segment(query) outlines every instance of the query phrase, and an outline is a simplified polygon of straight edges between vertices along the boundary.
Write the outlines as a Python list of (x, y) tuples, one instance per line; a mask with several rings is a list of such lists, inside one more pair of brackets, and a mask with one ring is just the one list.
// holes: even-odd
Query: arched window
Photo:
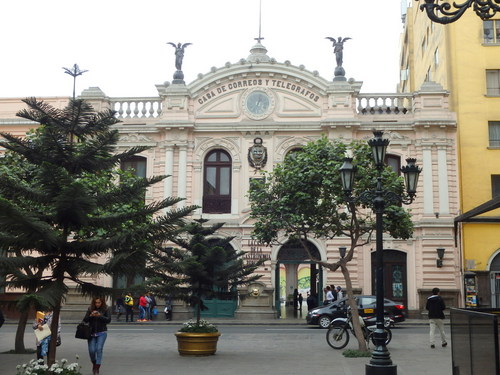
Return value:
[(231, 213), (231, 159), (229, 154), (222, 150), (214, 150), (207, 154), (205, 158), (204, 165), (203, 210), (204, 213)]

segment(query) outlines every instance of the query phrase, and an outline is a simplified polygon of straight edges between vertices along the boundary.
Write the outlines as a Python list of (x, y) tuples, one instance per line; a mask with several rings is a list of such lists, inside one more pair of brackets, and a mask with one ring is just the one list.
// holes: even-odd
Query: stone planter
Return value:
[(178, 332), (174, 334), (177, 338), (179, 354), (185, 356), (201, 356), (214, 355), (216, 351), (218, 339), (222, 334), (218, 332), (212, 333), (198, 333), (182, 332)]

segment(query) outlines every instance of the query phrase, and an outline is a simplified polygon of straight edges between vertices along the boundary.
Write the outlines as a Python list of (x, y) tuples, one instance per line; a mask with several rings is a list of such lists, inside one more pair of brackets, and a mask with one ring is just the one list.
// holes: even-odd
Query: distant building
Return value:
[[(471, 10), (465, 13), (457, 22), (447, 25), (433, 24), (424, 12), (411, 2), (406, 10), (403, 35), (401, 41), (401, 71), (400, 92), (408, 93), (430, 82), (437, 82), (445, 89), (450, 91), (450, 109), (456, 113), (457, 119), (459, 202), (457, 241), (462, 251), (456, 262), (464, 278), (464, 298), (467, 306), (485, 306), (500, 307), (500, 242), (498, 221), (500, 190), (500, 18), (483, 21)], [(444, 211), (441, 205), (434, 201), (432, 205), (424, 206), (424, 214), (432, 215), (432, 211), (439, 212), (441, 218), (455, 211)], [(440, 150), (440, 145), (436, 143), (428, 146), (430, 150), (435, 149)], [(436, 286), (443, 287), (439, 276), (436, 280)], [(445, 263), (451, 258), (446, 248)], [(450, 189), (450, 194), (456, 195), (457, 191)]]
[[(310, 269), (311, 289), (321, 292), (323, 287), (330, 284), (345, 286), (341, 272), (332, 273), (310, 264), (301, 248), (290, 242), (283, 246), (266, 247), (251, 239), (252, 224), (247, 193), (252, 178), (257, 178), (261, 170), (272, 170), (277, 163), (283, 162), (286, 154), (324, 135), (331, 139), (370, 139), (374, 128), (381, 130), (391, 141), (388, 151), (388, 161), (397, 171), (407, 157), (416, 157), (423, 168), (416, 201), (411, 207), (415, 226), (414, 238), (403, 241), (384, 236), (386, 275), (386, 297), (405, 304), (411, 313), (420, 314), (427, 291), (436, 286), (446, 291), (449, 304), (457, 305), (461, 299), (460, 256), (454, 245), (453, 219), (458, 211), (458, 198), (455, 115), (449, 111), (448, 92), (438, 85), (427, 83), (408, 93), (361, 94), (362, 81), (325, 79), (301, 66), (277, 62), (269, 57), (264, 46), (260, 42), (253, 46), (247, 59), (215, 69), (187, 85), (181, 83), (156, 85), (159, 96), (144, 98), (112, 98), (96, 87), (84, 90), (80, 96), (99, 110), (111, 108), (117, 111), (120, 149), (141, 145), (153, 146), (126, 164), (145, 176), (164, 174), (172, 176), (148, 191), (145, 199), (153, 200), (171, 196), (186, 197), (185, 205), (194, 204), (201, 206), (194, 216), (225, 222), (223, 234), (235, 236), (232, 245), (235, 249), (247, 251), (250, 258), (268, 259), (257, 272), (264, 276), (259, 280), (263, 289), (253, 288), (252, 293), (257, 296), (264, 289), (272, 291), (268, 309), (280, 311), (281, 302), (297, 288), (304, 290), (304, 268)], [(374, 241), (358, 250), (350, 266), (355, 290), (359, 293), (374, 294)], [(20, 99), (0, 99), (0, 129), (22, 135), (28, 128), (36, 126), (14, 116), (22, 106)], [(349, 245), (346, 237), (326, 241), (311, 239), (311, 249), (324, 261), (332, 262), (339, 258), (339, 248)], [(125, 286), (133, 282), (119, 277), (114, 280), (98, 279), (104, 285)], [(436, 247), (446, 249), (442, 269), (436, 266)], [(57, 106), (64, 106), (68, 98), (41, 98)], [(286, 282), (280, 278), (280, 269), (286, 277)]]

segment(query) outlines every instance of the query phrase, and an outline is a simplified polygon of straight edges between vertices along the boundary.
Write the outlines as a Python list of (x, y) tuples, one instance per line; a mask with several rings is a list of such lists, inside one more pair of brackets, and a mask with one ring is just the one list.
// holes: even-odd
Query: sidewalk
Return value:
[[(275, 320), (267, 322), (240, 322), (216, 319), (221, 334), (216, 355), (207, 357), (183, 357), (178, 354), (174, 333), (182, 323), (178, 322), (113, 323), (108, 326), (109, 332), (105, 347), (101, 375), (130, 375), (147, 374), (192, 375), (196, 374), (211, 375), (302, 375), (306, 374), (361, 375), (365, 374), (365, 365), (371, 358), (347, 358), (342, 355), (343, 350), (334, 350), (327, 345), (325, 338), (326, 330), (307, 325), (303, 322), (291, 323), (285, 320)], [(428, 330), (421, 326), (427, 322), (411, 320), (397, 325), (393, 332), (393, 339), (388, 348), (393, 361), (397, 366), (399, 375), (451, 375), (451, 347), (430, 349), (428, 342)], [(57, 359), (66, 358), (73, 363), (76, 354), (80, 356), (79, 363), (83, 366), (82, 374), (91, 375), (85, 340), (74, 339), (75, 322), (63, 324), (62, 346), (58, 348)], [(15, 367), (32, 359), (34, 355), (0, 354), (0, 375), (15, 375)], [(3, 326), (0, 338), (0, 352), (5, 352), (13, 347), (15, 331), (12, 326), (7, 332)], [(26, 347), (31, 347), (33, 337), (27, 332), (25, 338)], [(347, 348), (356, 349), (358, 344), (352, 339)], [(234, 325), (255, 326), (255, 331), (248, 327), (229, 327)]]

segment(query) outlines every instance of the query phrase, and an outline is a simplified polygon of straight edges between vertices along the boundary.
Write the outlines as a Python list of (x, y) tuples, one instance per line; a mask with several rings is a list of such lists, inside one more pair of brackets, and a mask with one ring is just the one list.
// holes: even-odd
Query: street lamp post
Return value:
[(472, 7), (475, 13), (483, 20), (491, 19), (497, 12), (500, 12), (500, 5), (497, 0), (467, 0), (458, 3), (440, 0), (423, 0), (423, 2), (420, 6), (421, 11), (425, 10), (428, 16), (432, 21), (443, 24), (446, 24), (454, 22), (462, 16), (468, 8)]
[(376, 188), (362, 193), (357, 197), (353, 197), (352, 193), (355, 177), (356, 167), (352, 164), (353, 158), (345, 158), (344, 163), (340, 169), (342, 184), (348, 201), (366, 201), (371, 200), (376, 217), (376, 329), (374, 333), (375, 348), (372, 353), (370, 363), (366, 365), (366, 375), (397, 375), (397, 366), (393, 364), (388, 350), (385, 344), (387, 337), (384, 327), (384, 281), (383, 258), (383, 217), (385, 205), (389, 203), (398, 203), (411, 204), (415, 198), (418, 179), (421, 169), (415, 165), (416, 159), (406, 159), (408, 164), (401, 168), (405, 178), (406, 194), (403, 196), (388, 190), (384, 190), (382, 184), (382, 172), (385, 166), (384, 159), (389, 140), (382, 138), (383, 131), (373, 131), (374, 138), (367, 142), (372, 149), (373, 158), (378, 172)]

